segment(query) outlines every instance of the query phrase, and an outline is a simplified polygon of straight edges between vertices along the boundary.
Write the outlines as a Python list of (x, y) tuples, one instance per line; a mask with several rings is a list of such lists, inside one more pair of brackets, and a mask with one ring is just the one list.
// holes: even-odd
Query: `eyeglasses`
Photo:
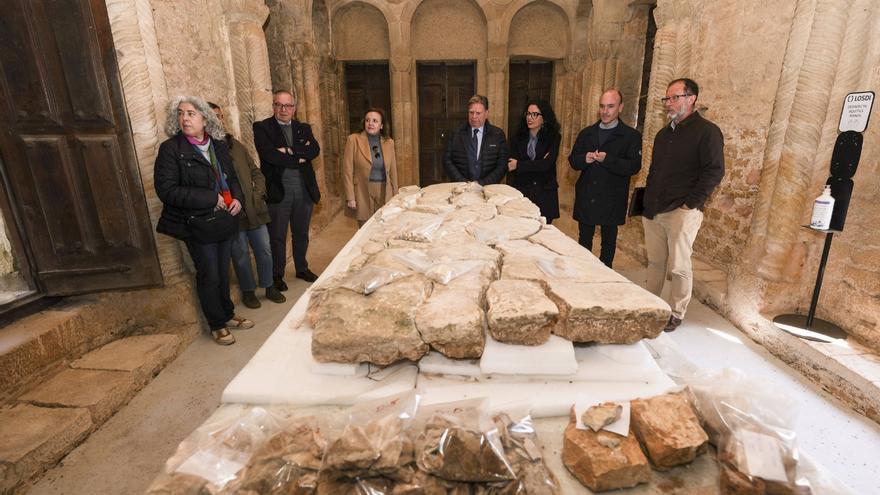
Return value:
[(273, 107), (278, 108), (284, 110), (289, 110), (294, 109), (296, 105), (294, 104), (287, 104), (273, 103)]
[(525, 117), (535, 119), (543, 116), (543, 114), (539, 112), (525, 112)]
[(374, 155), (376, 159), (379, 159), (381, 156), (378, 150), (378, 146), (377, 145), (373, 145), (375, 146), (372, 146), (372, 149), (375, 153), (375, 155)]
[(676, 95), (670, 96), (660, 98), (660, 101), (665, 104), (666, 103), (670, 101), (675, 102), (679, 99), (687, 97), (693, 95), (691, 94), (680, 94)]

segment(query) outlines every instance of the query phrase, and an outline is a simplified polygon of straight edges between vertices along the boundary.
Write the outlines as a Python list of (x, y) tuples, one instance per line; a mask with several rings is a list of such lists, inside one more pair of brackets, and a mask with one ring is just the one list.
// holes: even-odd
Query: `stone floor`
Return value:
[[(222, 390), (265, 340), (307, 286), (293, 278), (287, 304), (266, 303), (258, 310), (241, 309), (241, 313), (257, 321), (255, 328), (235, 333), (238, 343), (229, 347), (216, 346), (206, 334), (197, 339), (126, 405), (38, 482), (29, 492), (35, 494), (99, 494), (142, 493), (180, 442), (218, 407)], [(880, 458), (880, 426), (852, 411), (766, 351), (706, 306), (694, 300), (683, 325), (671, 335), (692, 361), (709, 370), (733, 365), (752, 375), (763, 377), (800, 402), (800, 413), (794, 426), (803, 450), (860, 494), (880, 493), (880, 480), (876, 475), (876, 460)], [(322, 270), (355, 230), (354, 223), (340, 216), (318, 235), (311, 244), (310, 257), (316, 272)], [(635, 264), (620, 260), (618, 270), (638, 282), (644, 280), (643, 270)]]

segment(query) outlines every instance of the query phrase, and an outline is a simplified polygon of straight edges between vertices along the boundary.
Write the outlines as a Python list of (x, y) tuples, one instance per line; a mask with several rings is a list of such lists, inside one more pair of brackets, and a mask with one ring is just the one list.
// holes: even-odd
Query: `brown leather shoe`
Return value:
[(664, 328), (663, 332), (671, 332), (675, 330), (682, 322), (682, 320), (672, 315)]
[(246, 318), (235, 315), (233, 315), (231, 319), (226, 323), (227, 328), (236, 329), (248, 329), (254, 327), (254, 322)]
[(231, 345), (235, 343), (235, 339), (231, 332), (225, 328), (220, 328), (222, 329), (212, 330), (211, 332), (214, 339), (217, 344), (222, 345)]

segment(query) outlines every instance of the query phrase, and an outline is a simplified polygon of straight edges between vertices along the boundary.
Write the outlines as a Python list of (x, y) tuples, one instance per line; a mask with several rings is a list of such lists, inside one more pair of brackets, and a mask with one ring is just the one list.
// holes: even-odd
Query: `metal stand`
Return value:
[(808, 314), (806, 316), (795, 314), (786, 314), (775, 317), (773, 321), (777, 328), (795, 336), (809, 340), (821, 342), (833, 342), (839, 339), (846, 339), (847, 335), (841, 328), (830, 322), (816, 318), (815, 315), (826, 265), (834, 233), (840, 232), (835, 230), (820, 230), (826, 234), (825, 242)]

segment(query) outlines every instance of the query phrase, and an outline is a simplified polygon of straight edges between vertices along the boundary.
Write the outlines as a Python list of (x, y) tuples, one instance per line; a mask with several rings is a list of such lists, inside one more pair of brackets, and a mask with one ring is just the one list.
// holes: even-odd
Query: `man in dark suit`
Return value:
[(314, 206), (321, 198), (311, 161), (319, 155), (320, 149), (309, 125), (295, 120), (296, 99), (289, 91), (276, 91), (273, 95), (273, 116), (253, 124), (254, 143), (260, 159), (260, 168), (266, 179), (267, 202), (271, 221), (269, 225), (270, 240), (273, 262), (273, 277), (275, 286), (282, 292), (288, 289), (283, 279), (286, 265), (286, 245), (288, 224), (292, 234), (293, 256), (297, 277), (311, 283), (318, 277), (309, 269), (306, 254), (308, 249), (310, 220)]
[(507, 171), (508, 148), (503, 130), (490, 124), (487, 119), (489, 114), (488, 99), (481, 95), (475, 95), (468, 100), (468, 121), (450, 136), (444, 155), (444, 168), (451, 181), (456, 182), (476, 181), (482, 185), (499, 183)]
[(618, 226), (625, 224), (630, 178), (641, 169), (641, 133), (621, 122), (618, 115), (623, 108), (622, 95), (618, 89), (612, 88), (605, 91), (599, 99), (600, 120), (579, 133), (568, 159), (572, 168), (581, 172), (576, 185), (573, 218), (579, 222), (579, 243), (591, 251), (596, 224), (600, 226), (601, 236), (600, 260), (611, 268), (616, 249)]

